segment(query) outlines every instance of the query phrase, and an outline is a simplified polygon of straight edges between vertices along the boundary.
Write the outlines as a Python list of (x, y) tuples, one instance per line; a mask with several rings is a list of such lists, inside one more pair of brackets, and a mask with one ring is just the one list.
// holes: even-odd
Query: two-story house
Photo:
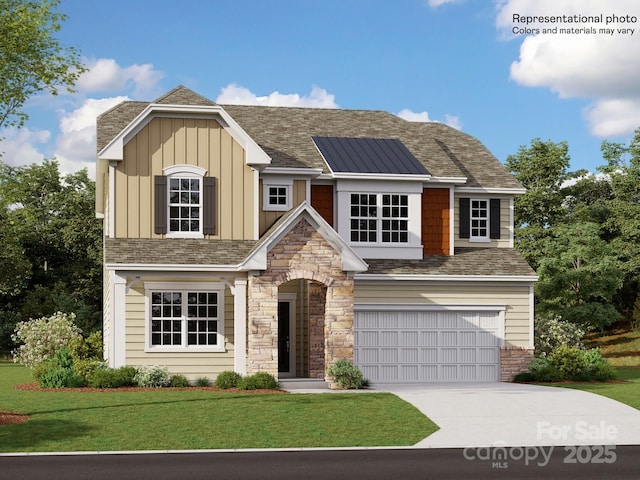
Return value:
[(104, 354), (110, 365), (163, 365), (190, 378), (213, 377), (226, 369), (245, 374), (264, 370), (280, 377), (323, 378), (327, 367), (338, 358), (351, 359), (372, 382), (505, 381), (528, 364), (533, 352), (533, 285), (537, 276), (513, 247), (513, 198), (525, 190), (477, 139), (442, 124), (409, 122), (382, 111), (219, 105), (181, 86), (151, 103), (125, 101), (98, 117), (96, 211), (104, 223)]

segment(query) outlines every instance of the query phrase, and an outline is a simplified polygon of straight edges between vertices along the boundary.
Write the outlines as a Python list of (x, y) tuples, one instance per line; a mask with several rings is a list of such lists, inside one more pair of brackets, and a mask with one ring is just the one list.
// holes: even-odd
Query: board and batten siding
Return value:
[[(212, 380), (222, 371), (234, 369), (234, 298), (231, 294), (229, 288), (225, 286), (224, 297), (224, 352), (180, 352), (172, 353), (162, 352), (154, 353), (145, 351), (145, 329), (149, 321), (146, 317), (144, 281), (157, 281), (157, 279), (145, 279), (133, 286), (126, 295), (125, 344), (125, 364), (133, 366), (164, 366), (168, 368), (171, 374), (181, 374), (192, 380), (202, 377), (206, 377)], [(176, 281), (176, 288), (179, 288), (179, 281)], [(163, 278), (162, 281), (172, 281)]]
[[(265, 211), (264, 208), (263, 182), (259, 181), (259, 232), (261, 236), (282, 216), (287, 212), (282, 211)], [(303, 201), (307, 200), (307, 181), (303, 180), (293, 180), (291, 208), (293, 209), (300, 205)]]
[[(511, 212), (511, 197), (507, 196), (480, 194), (456, 193), (454, 197), (454, 225), (455, 247), (481, 247), (485, 246), (505, 248), (512, 247), (511, 238), (513, 228)], [(473, 242), (468, 239), (460, 238), (460, 198), (468, 198), (479, 199), (488, 201), (495, 198), (500, 199), (500, 239), (492, 239), (487, 242)]]
[(250, 240), (255, 238), (254, 225), (255, 194), (254, 179), (257, 173), (245, 163), (245, 151), (215, 119), (164, 118), (154, 118), (124, 146), (124, 158), (115, 169), (115, 213), (115, 231), (113, 235), (118, 238), (161, 238), (165, 235), (154, 233), (153, 218), (154, 176), (163, 175), (164, 168), (176, 165), (191, 165), (201, 167), (207, 171), (206, 176), (217, 177), (217, 208), (218, 230), (216, 235), (206, 235), (206, 238), (218, 239)]
[(378, 303), (388, 305), (416, 304), (456, 306), (467, 305), (506, 305), (505, 318), (505, 346), (529, 348), (530, 340), (529, 332), (530, 320), (530, 288), (528, 284), (514, 285), (506, 285), (500, 282), (488, 283), (471, 283), (449, 282), (443, 283), (412, 281), (360, 281), (356, 279), (355, 290), (356, 311), (358, 303)]

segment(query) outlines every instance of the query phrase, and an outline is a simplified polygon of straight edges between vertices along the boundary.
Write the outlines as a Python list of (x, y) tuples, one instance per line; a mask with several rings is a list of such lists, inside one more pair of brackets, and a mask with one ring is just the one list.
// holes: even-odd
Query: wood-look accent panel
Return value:
[(450, 190), (446, 188), (423, 189), (422, 198), (422, 239), (423, 251), (425, 255), (449, 255), (450, 249), (449, 231), (450, 227)]
[(334, 190), (333, 185), (311, 185), (311, 205), (324, 219), (329, 225), (334, 226), (334, 220), (333, 216), (334, 208)]

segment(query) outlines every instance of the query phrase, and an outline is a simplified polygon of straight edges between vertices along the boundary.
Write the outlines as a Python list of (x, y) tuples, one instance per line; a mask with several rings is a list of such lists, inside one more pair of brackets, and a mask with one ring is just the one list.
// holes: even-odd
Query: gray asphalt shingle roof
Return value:
[(451, 256), (437, 255), (429, 255), (420, 260), (380, 259), (364, 259), (370, 265), (367, 274), (377, 274), (400, 275), (406, 274), (421, 275), (443, 275), (530, 276), (536, 275), (533, 269), (515, 249), (507, 248), (465, 248), (455, 248), (455, 255)]
[[(441, 123), (410, 122), (384, 111), (228, 105), (220, 105), (272, 159), (272, 167), (318, 168), (328, 173), (328, 168), (311, 137), (393, 138), (399, 140), (431, 175), (437, 177), (467, 177), (466, 186), (490, 188), (521, 188), (521, 186), (499, 161), (476, 138)], [(123, 102), (98, 117), (97, 147), (99, 152), (132, 121), (150, 103), (144, 102)], [(152, 103), (199, 105), (215, 105), (215, 103), (184, 87), (177, 87)]]

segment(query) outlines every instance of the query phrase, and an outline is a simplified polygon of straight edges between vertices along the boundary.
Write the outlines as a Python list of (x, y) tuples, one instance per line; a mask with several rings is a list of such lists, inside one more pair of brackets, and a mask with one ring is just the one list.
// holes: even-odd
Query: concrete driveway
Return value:
[(413, 405), (440, 426), (440, 430), (418, 443), (415, 447), (471, 447), (508, 446), (619, 445), (640, 444), (640, 411), (618, 402), (595, 394), (570, 389), (509, 383), (484, 383), (462, 384), (374, 384), (374, 390), (391, 392)]

